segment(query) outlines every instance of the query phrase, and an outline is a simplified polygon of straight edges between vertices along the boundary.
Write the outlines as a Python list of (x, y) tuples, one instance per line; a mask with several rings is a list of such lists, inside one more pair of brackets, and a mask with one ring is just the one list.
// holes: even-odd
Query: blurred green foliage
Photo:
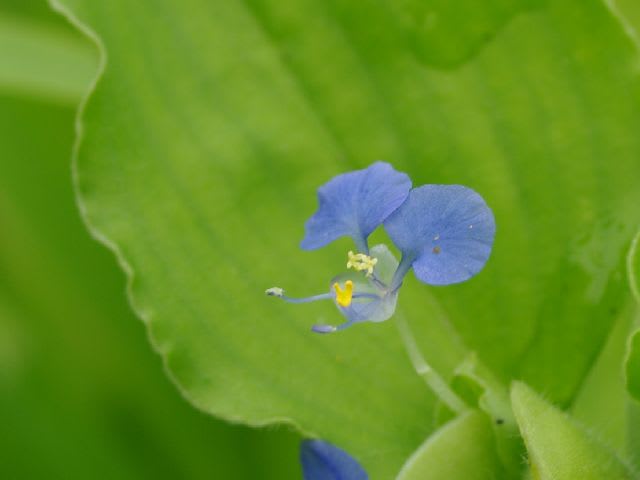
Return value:
[[(94, 49), (42, 2), (3, 1), (0, 5), (0, 25), (13, 27), (0, 31), (0, 52), (11, 52), (0, 59), (0, 302), (0, 478), (7, 479), (129, 479), (298, 478), (297, 436), (285, 430), (253, 430), (223, 423), (193, 409), (182, 399), (163, 372), (161, 361), (148, 344), (143, 324), (132, 314), (124, 296), (124, 279), (112, 255), (90, 238), (78, 216), (71, 185), (70, 163), (75, 107), (97, 64)], [(22, 74), (26, 83), (35, 79), (34, 88), (15, 88)], [(37, 42), (50, 57), (33, 58)], [(58, 88), (65, 79), (72, 79), (69, 88)], [(54, 61), (67, 58), (63, 68)], [(10, 65), (12, 59), (22, 63)]]

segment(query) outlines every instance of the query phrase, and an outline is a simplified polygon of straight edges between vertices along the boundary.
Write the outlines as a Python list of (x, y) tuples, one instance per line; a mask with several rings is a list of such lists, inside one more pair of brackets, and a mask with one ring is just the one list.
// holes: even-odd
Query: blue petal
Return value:
[(492, 212), (480, 195), (467, 187), (456, 185), (425, 185), (411, 191), (405, 203), (386, 219), (385, 227), (390, 237), (403, 254), (403, 264), (408, 258), (419, 280), (432, 285), (446, 285), (464, 281), (477, 274), (483, 267), (490, 256), (495, 234), (495, 220)]
[(310, 250), (319, 248), (343, 236), (352, 236), (359, 250), (366, 253), (366, 238), (395, 210), (404, 202), (411, 188), (411, 181), (407, 175), (396, 171), (388, 163), (376, 162), (367, 168), (339, 175), (335, 177), (318, 189), (318, 209), (305, 225), (305, 237), (301, 243), (301, 249)]
[(322, 440), (306, 440), (301, 443), (300, 459), (302, 464), (304, 480), (367, 480), (368, 476), (365, 471), (354, 458), (344, 451)]

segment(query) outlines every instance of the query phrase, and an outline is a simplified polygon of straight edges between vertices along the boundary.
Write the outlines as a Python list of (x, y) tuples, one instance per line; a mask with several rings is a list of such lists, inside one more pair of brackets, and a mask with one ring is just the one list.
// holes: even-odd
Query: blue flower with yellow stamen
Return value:
[[(466, 281), (481, 271), (490, 256), (495, 233), (495, 222), (492, 212), (480, 195), (471, 189), (460, 185), (426, 185), (412, 189), (408, 175), (395, 171), (388, 163), (376, 162), (368, 168), (336, 176), (318, 190), (319, 209), (306, 223), (306, 233), (300, 247), (309, 250), (319, 248), (342, 236), (352, 236), (359, 253), (348, 252), (347, 269), (355, 270), (338, 276), (332, 280), (329, 292), (306, 298), (289, 298), (280, 287), (269, 288), (266, 293), (292, 303), (303, 303), (321, 300), (333, 300), (347, 321), (339, 326), (317, 325), (312, 328), (317, 333), (330, 333), (364, 321), (380, 322), (390, 318), (395, 310), (399, 290), (406, 274), (412, 267), (418, 280), (431, 285), (447, 285)], [(369, 250), (368, 237), (381, 223), (402, 255), (399, 263), (385, 245), (377, 245)]]

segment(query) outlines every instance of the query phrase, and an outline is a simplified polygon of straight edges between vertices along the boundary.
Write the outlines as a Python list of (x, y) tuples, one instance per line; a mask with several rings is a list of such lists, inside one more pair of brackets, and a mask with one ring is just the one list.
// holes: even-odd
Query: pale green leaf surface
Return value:
[(295, 296), (326, 291), (328, 280), (342, 269), (350, 243), (344, 240), (313, 254), (297, 250), (304, 220), (315, 210), (315, 188), (335, 174), (384, 158), (411, 175), (415, 183), (464, 183), (480, 192), (496, 212), (498, 231), (494, 252), (485, 271), (467, 284), (433, 289), (409, 279), (400, 294), (399, 308), (407, 315), (429, 362), (446, 375), (473, 349), (501, 382), (521, 377), (562, 404), (569, 404), (598, 354), (626, 297), (624, 251), (638, 222), (636, 178), (640, 172), (640, 111), (637, 107), (637, 49), (613, 15), (598, 0), (551, 2), (535, 9), (486, 7), (488, 37), (470, 32), (472, 21), (460, 26), (446, 17), (473, 7), (470, 0), (451, 13), (441, 4), (439, 41), (456, 38), (456, 51), (416, 54), (416, 33), (402, 10), (376, 2), (251, 0), (246, 2), (146, 2), (63, 0), (59, 3), (79, 16), (103, 41), (109, 61), (82, 117), (84, 132), (77, 160), (78, 191), (85, 216), (97, 236), (117, 251), (131, 279), (131, 295), (173, 377), (193, 403), (208, 412), (254, 425), (284, 418), (347, 449), (363, 462), (374, 478), (389, 478), (432, 429), (432, 399), (413, 372), (391, 323), (361, 325), (327, 338), (311, 334), (308, 327), (317, 322), (337, 323), (338, 315), (331, 304), (294, 307), (260, 296), (264, 288), (279, 284)]
[(501, 467), (495, 447), (495, 442), (490, 421), (485, 414), (476, 411), (471, 411), (447, 423), (433, 434), (406, 462), (396, 480), (493, 480), (501, 477)]
[(512, 387), (511, 396), (514, 412), (527, 448), (533, 480), (633, 480), (638, 478), (637, 474), (617, 457), (615, 453), (569, 416), (546, 401), (525, 384), (517, 381)]

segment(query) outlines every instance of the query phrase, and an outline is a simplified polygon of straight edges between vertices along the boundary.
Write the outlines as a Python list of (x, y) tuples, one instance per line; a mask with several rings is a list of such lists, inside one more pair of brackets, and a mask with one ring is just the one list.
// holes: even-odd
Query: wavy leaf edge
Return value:
[(152, 314), (140, 304), (136, 298), (134, 288), (136, 276), (136, 272), (132, 264), (124, 254), (120, 246), (106, 235), (95, 225), (91, 221), (82, 197), (80, 186), (78, 165), (79, 153), (83, 142), (84, 128), (83, 118), (85, 111), (105, 72), (108, 64), (108, 53), (104, 41), (91, 27), (80, 19), (72, 10), (59, 0), (47, 0), (51, 8), (65, 19), (93, 44), (98, 54), (98, 65), (97, 70), (79, 104), (75, 118), (75, 140), (72, 148), (71, 163), (72, 186), (76, 203), (80, 217), (91, 237), (112, 252), (118, 265), (125, 275), (126, 285), (125, 292), (128, 303), (133, 312), (145, 325), (145, 334), (154, 352), (160, 357), (165, 375), (175, 387), (184, 400), (201, 412), (232, 424), (243, 425), (256, 428), (271, 426), (280, 426), (286, 428), (290, 428), (306, 437), (314, 438), (319, 435), (305, 429), (292, 418), (284, 416), (277, 416), (256, 420), (251, 419), (238, 415), (232, 415), (216, 412), (214, 408), (204, 406), (182, 386), (178, 380), (168, 367), (167, 358), (150, 331), (147, 327)]

